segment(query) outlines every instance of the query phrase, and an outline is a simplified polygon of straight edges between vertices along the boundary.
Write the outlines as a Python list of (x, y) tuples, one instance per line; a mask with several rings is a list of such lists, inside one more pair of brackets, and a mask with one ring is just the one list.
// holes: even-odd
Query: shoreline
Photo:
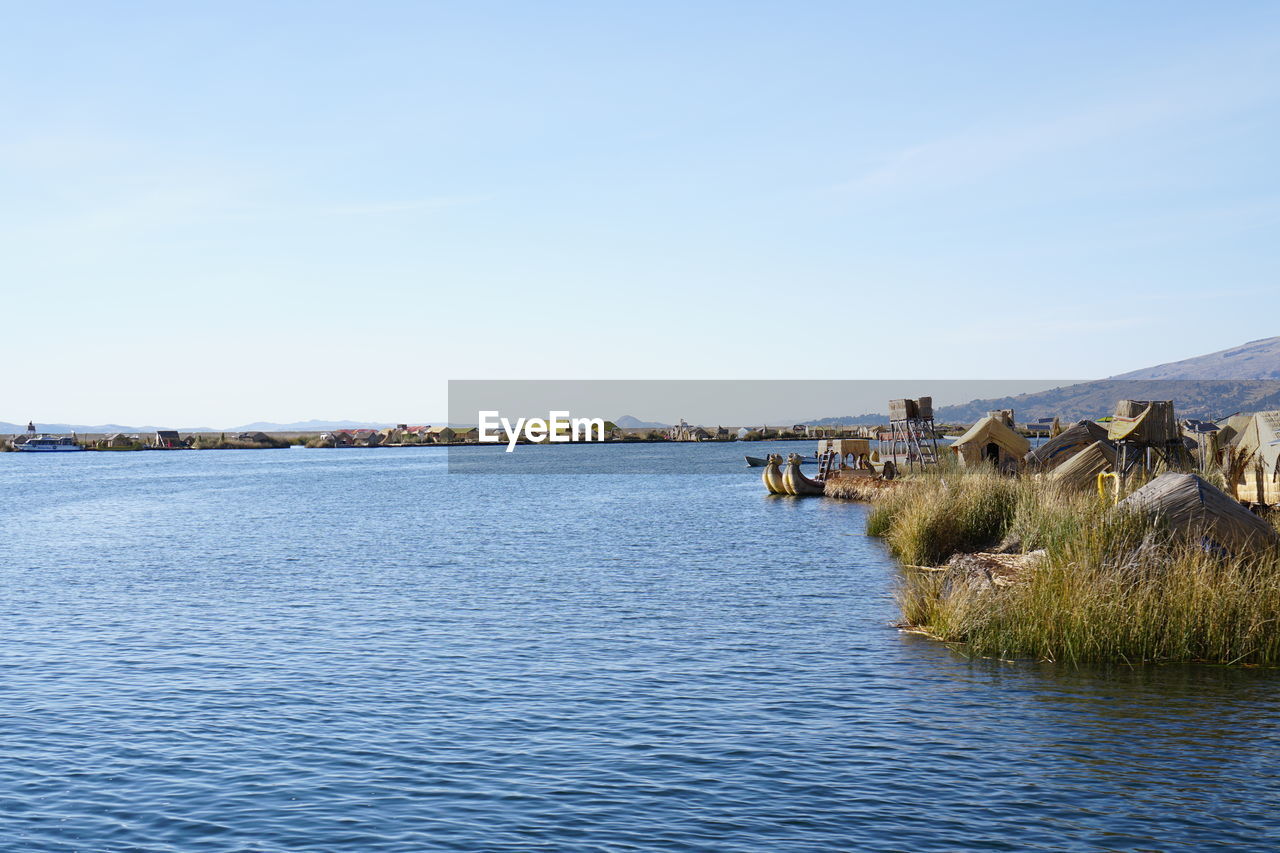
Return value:
[[(172, 447), (159, 447), (144, 445), (107, 447), (77, 442), (84, 452), (114, 452), (212, 450), (276, 450), (293, 448), (343, 450), (362, 450), (386, 448), (420, 448), (505, 447), (505, 442), (485, 443), (474, 441), (452, 442), (366, 444), (336, 445), (308, 443), (319, 439), (319, 433), (278, 433), (269, 435), (277, 443), (221, 442), (216, 445)], [(603, 441), (546, 442), (517, 441), (518, 447), (590, 445), (685, 444), (741, 444), (749, 446), (774, 442), (818, 442), (819, 438), (800, 436), (788, 436), (764, 439), (696, 440), (682, 440), (663, 438), (642, 438), (610, 439)], [(0, 452), (23, 453), (11, 444), (13, 437), (9, 437), (0, 442)], [(193, 436), (217, 435), (213, 433), (198, 433)]]

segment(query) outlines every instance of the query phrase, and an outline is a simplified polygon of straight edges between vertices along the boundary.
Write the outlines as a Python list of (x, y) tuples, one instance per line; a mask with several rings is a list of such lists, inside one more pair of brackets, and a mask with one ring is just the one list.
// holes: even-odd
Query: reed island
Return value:
[(872, 464), (833, 471), (824, 484), (826, 496), (871, 502), (865, 532), (881, 539), (899, 562), (898, 597), (904, 629), (921, 632), (977, 657), (1038, 659), (1076, 664), (1194, 661), (1233, 665), (1280, 665), (1280, 540), (1274, 508), (1280, 499), (1277, 465), (1280, 449), (1280, 411), (1238, 415), (1209, 429), (1176, 421), (1170, 401), (1122, 401), (1106, 423), (1082, 420), (1034, 449), (1011, 430), (1011, 413), (994, 412), (973, 427), (981, 435), (977, 447), (959, 440), (930, 460), (899, 458), (896, 475), (888, 480)]

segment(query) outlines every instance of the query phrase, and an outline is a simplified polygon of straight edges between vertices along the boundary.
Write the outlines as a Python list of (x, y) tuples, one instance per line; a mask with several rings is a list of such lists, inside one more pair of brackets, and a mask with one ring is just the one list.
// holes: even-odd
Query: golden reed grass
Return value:
[[(1089, 492), (1067, 492), (1033, 478), (1006, 478), (988, 470), (967, 471), (944, 465), (876, 495), (868, 520), (868, 533), (883, 538), (902, 563), (898, 597), (904, 620), (947, 642), (960, 643), (969, 654), (1004, 658), (1023, 657), (1075, 663), (1192, 661), (1266, 665), (1280, 664), (1280, 554), (1270, 550), (1246, 556), (1208, 553), (1195, 541), (1174, 537), (1156, 521), (1115, 511)], [(986, 549), (1017, 553), (1040, 552), (1009, 588), (994, 588), (954, 582), (947, 573), (919, 568), (939, 565), (955, 554)]]

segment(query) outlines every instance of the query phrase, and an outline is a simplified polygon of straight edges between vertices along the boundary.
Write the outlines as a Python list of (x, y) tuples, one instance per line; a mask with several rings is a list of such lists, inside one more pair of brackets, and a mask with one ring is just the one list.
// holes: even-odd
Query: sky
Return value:
[(448, 379), (1023, 379), (1108, 376), (1277, 334), (1280, 252), (1280, 6), (1268, 3), (514, 3), (227, 3), (0, 3), (0, 335), (10, 358), (0, 381), (0, 421), (212, 425), (322, 418), (421, 423), (444, 418)]

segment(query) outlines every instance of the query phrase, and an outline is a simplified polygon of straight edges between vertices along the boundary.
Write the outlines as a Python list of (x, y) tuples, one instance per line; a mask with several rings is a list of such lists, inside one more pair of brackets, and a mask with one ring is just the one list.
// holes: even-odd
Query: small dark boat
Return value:
[[(768, 463), (768, 459), (747, 455), (745, 457), (748, 467), (765, 467)], [(814, 463), (818, 461), (817, 459), (805, 457), (800, 457), (801, 464)]]

